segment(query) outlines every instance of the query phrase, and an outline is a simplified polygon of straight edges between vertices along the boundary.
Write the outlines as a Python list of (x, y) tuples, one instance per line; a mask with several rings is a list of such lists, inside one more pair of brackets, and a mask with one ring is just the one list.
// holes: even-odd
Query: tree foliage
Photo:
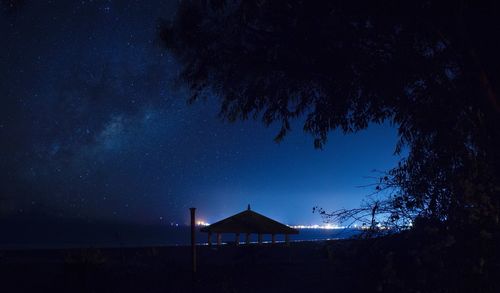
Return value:
[(498, 226), (499, 222), (500, 199), (500, 102), (498, 95), (500, 80), (499, 4), (495, 1), (352, 1), (310, 1), (294, 0), (226, 1), (222, 0), (204, 1), (181, 1), (176, 18), (161, 26), (160, 34), (165, 45), (182, 65), (181, 78), (192, 90), (191, 102), (203, 97), (220, 97), (221, 116), (230, 121), (259, 117), (265, 124), (280, 123), (281, 130), (275, 139), (281, 140), (290, 129), (290, 120), (305, 116), (304, 130), (314, 136), (314, 146), (320, 148), (325, 144), (330, 131), (339, 129), (346, 133), (363, 130), (371, 123), (390, 122), (397, 126), (399, 135), (396, 152), (407, 146), (409, 155), (380, 179), (380, 187), (397, 187), (390, 199), (392, 203), (419, 216), (458, 226), (469, 223)]

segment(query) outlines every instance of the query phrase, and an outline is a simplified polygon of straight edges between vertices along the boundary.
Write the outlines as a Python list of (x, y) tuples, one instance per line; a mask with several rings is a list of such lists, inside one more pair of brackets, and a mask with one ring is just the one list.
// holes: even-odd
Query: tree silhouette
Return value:
[(290, 129), (290, 120), (305, 116), (304, 130), (313, 135), (315, 147), (322, 148), (331, 130), (339, 129), (346, 133), (362, 130), (370, 124), (389, 121), (398, 127), (399, 141), (395, 148), (396, 153), (408, 147), (409, 155), (380, 179), (378, 188), (395, 187), (389, 200), (420, 217), (432, 219), (447, 225), (460, 226), (479, 223), (484, 226), (498, 226), (500, 213), (500, 105), (498, 97), (500, 78), (499, 6), (496, 1), (467, 2), (427, 1), (312, 1), (289, 0), (233, 1), (215, 0), (211, 1), (182, 1), (175, 19), (161, 26), (160, 35), (167, 48), (179, 60), (182, 67), (181, 78), (192, 91), (191, 101), (216, 96), (221, 98), (221, 116), (229, 121), (259, 117), (265, 124), (280, 123), (281, 129), (275, 138), (279, 142)]

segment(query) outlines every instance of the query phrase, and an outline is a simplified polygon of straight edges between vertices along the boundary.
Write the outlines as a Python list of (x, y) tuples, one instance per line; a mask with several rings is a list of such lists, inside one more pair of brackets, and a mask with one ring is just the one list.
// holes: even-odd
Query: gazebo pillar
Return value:
[(286, 245), (289, 245), (290, 241), (289, 234), (285, 234), (285, 241)]
[(211, 240), (212, 233), (210, 232), (208, 232), (207, 241), (208, 246), (211, 246), (212, 245)]
[(236, 233), (235, 236), (235, 245), (238, 246), (239, 245), (240, 233)]
[(217, 233), (217, 245), (220, 246), (221, 244), (221, 233)]
[(272, 244), (275, 244), (276, 242), (276, 235), (274, 234), (272, 234)]
[(245, 242), (247, 245), (250, 244), (250, 233), (246, 233)]
[(260, 233), (258, 233), (258, 244), (262, 244), (262, 234)]

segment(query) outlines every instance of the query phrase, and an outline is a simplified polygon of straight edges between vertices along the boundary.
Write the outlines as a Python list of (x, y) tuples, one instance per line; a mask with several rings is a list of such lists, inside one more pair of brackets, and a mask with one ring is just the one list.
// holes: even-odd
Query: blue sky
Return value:
[(328, 145), (322, 150), (314, 150), (312, 137), (302, 132), (300, 123), (295, 123), (292, 133), (280, 144), (272, 142), (279, 129), (273, 126), (267, 128), (258, 121), (247, 121), (228, 124), (217, 119), (218, 105), (217, 97), (191, 105), (186, 104), (186, 90), (174, 81), (179, 71), (175, 60), (158, 44), (157, 27), (160, 18), (169, 18), (175, 11), (176, 1), (79, 1), (28, 1), (17, 12), (0, 14), (1, 32), (6, 41), (0, 49), (0, 82), (1, 108), (0, 135), (2, 142), (1, 161), (3, 165), (2, 185), (7, 187), (2, 213), (21, 216), (35, 213), (50, 217), (133, 223), (187, 223), (188, 207), (195, 206), (201, 219), (212, 222), (242, 210), (249, 204), (257, 211), (290, 224), (315, 224), (322, 220), (312, 212), (312, 207), (318, 205), (328, 209), (357, 206), (371, 190), (358, 187), (372, 182), (373, 170), (388, 170), (400, 159), (392, 155), (397, 138), (396, 129), (388, 124), (371, 126), (365, 131), (345, 136), (336, 132), (330, 133)]

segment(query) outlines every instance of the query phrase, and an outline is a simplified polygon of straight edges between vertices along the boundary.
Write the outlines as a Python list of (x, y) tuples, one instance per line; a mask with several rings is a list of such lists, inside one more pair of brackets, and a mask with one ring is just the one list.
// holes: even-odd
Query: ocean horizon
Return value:
[[(182, 225), (177, 226), (165, 225), (131, 225), (78, 223), (69, 225), (65, 224), (29, 223), (10, 225), (4, 222), (0, 226), (2, 233), (0, 240), (0, 249), (48, 249), (83, 248), (130, 247), (165, 246), (182, 246), (190, 244), (190, 226)], [(301, 241), (314, 241), (344, 239), (349, 238), (360, 233), (359, 229), (346, 228), (342, 229), (322, 229), (308, 228), (299, 230), (299, 234), (290, 236), (290, 241), (294, 242)], [(201, 227), (196, 226), (196, 244), (201, 245), (207, 244), (207, 233), (200, 232)], [(224, 244), (235, 242), (235, 234), (222, 234), (222, 240)], [(263, 242), (271, 242), (271, 235), (263, 234)], [(251, 234), (250, 242), (257, 242), (257, 234)], [(276, 240), (280, 242), (284, 241), (284, 235), (276, 235)], [(216, 243), (216, 237), (212, 234), (212, 244)], [(240, 235), (240, 242), (244, 242), (244, 235)]]

